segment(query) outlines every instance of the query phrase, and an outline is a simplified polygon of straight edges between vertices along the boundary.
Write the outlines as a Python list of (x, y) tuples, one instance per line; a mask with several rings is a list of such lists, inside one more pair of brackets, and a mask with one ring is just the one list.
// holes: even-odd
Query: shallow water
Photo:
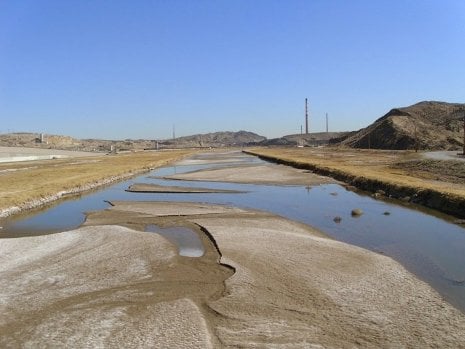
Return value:
[[(46, 210), (8, 220), (0, 224), (4, 226), (0, 236), (13, 236), (69, 230), (79, 226), (85, 218), (84, 212), (103, 209), (109, 206), (104, 200), (175, 201), (189, 201), (224, 204), (269, 211), (282, 216), (308, 224), (319, 229), (335, 239), (366, 248), (390, 256), (400, 262), (409, 270), (434, 287), (446, 299), (465, 313), (465, 228), (451, 223), (445, 219), (415, 209), (391, 202), (376, 200), (371, 197), (352, 192), (337, 184), (330, 184), (311, 187), (295, 186), (257, 185), (211, 182), (175, 181), (152, 178), (148, 176), (161, 177), (176, 173), (188, 172), (200, 169), (232, 165), (231, 163), (201, 164), (201, 160), (210, 158), (207, 154), (198, 156), (187, 164), (158, 169), (148, 174), (104, 188), (98, 191), (63, 201)], [(232, 194), (218, 193), (199, 194), (137, 193), (124, 192), (128, 186), (135, 183), (152, 183), (156, 184), (238, 190), (245, 192)], [(261, 163), (258, 158), (235, 154), (234, 159), (241, 163)], [(360, 208), (365, 213), (359, 217), (351, 217), (352, 208)], [(340, 223), (333, 221), (336, 216), (342, 217)]]
[(146, 226), (145, 231), (150, 232), (156, 233), (166, 238), (178, 247), (179, 255), (189, 257), (201, 257), (205, 253), (205, 249), (199, 237), (195, 231), (186, 227), (179, 226), (164, 228), (162, 228), (154, 224)]

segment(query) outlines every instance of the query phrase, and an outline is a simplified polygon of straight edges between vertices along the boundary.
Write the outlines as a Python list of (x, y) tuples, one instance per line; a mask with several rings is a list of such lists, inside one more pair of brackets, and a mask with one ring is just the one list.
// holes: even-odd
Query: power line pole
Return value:
[(463, 124), (464, 129), (463, 150), (462, 154), (465, 158), (465, 110), (463, 110), (463, 118), (464, 126)]
[(330, 132), (329, 131), (328, 124), (328, 113), (326, 113), (326, 133)]
[(305, 97), (305, 114), (306, 130), (306, 134), (310, 133), (309, 132), (308, 117), (307, 97), (306, 99)]

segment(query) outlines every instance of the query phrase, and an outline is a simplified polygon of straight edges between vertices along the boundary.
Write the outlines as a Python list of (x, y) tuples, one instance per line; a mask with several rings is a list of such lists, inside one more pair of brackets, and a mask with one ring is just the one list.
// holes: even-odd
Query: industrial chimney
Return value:
[(308, 117), (307, 97), (306, 99), (305, 97), (305, 120), (306, 130), (306, 134), (310, 133), (309, 132)]

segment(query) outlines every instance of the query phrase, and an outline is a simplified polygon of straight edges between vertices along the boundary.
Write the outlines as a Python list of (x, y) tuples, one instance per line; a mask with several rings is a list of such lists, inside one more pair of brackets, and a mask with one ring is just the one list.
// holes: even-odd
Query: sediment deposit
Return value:
[(150, 193), (240, 193), (239, 191), (231, 190), (206, 188), (194, 187), (167, 186), (152, 184), (140, 183), (136, 183), (128, 187), (127, 191), (131, 192)]
[(187, 173), (171, 175), (164, 177), (165, 179), (186, 180), (211, 181), (217, 181), (238, 183), (259, 184), (282, 185), (315, 185), (333, 183), (337, 182), (330, 178), (317, 175), (309, 175), (308, 171), (296, 169), (288, 166), (276, 165), (272, 167), (265, 165), (245, 165), (241, 166), (227, 167), (196, 171)]
[[(113, 202), (111, 209), (90, 213), (84, 227), (74, 231), (44, 236), (1, 240), (0, 267), (1, 277), (5, 285), (1, 293), (2, 321), (0, 328), (0, 342), (2, 346), (135, 347), (157, 346), (206, 348), (211, 347), (292, 347), (297, 348), (320, 347), (426, 347), (459, 348), (465, 343), (465, 316), (440, 298), (437, 293), (390, 258), (326, 238), (319, 232), (307, 226), (266, 213), (213, 205), (186, 203)], [(156, 224), (161, 226), (184, 225), (197, 230), (206, 247), (206, 254), (200, 258), (181, 257), (167, 240), (155, 234), (139, 231), (148, 224)]]

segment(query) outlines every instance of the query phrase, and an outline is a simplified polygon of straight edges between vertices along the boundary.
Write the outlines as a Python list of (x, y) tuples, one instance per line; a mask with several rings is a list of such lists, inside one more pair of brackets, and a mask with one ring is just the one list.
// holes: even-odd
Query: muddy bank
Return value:
[(203, 304), (222, 295), (224, 291), (224, 280), (233, 274), (233, 269), (219, 263), (219, 254), (211, 240), (193, 223), (183, 222), (197, 231), (205, 247), (205, 253), (197, 259), (178, 255), (176, 247), (166, 239), (156, 234), (132, 229), (126, 226), (154, 224), (164, 224), (146, 214), (132, 214), (120, 225), (87, 225), (76, 230), (50, 235), (12, 239), (2, 239), (0, 246), (0, 275), (5, 284), (0, 293), (0, 310), (2, 314), (0, 321), (0, 347), (100, 347), (117, 348), (140, 347), (201, 348), (219, 347), (207, 323)]
[(382, 195), (421, 205), (461, 218), (465, 218), (465, 198), (454, 194), (441, 192), (433, 189), (422, 189), (405, 185), (399, 185), (378, 180), (366, 178), (362, 176), (357, 176), (338, 170), (306, 163), (284, 160), (277, 157), (264, 155), (248, 151), (243, 152), (247, 154), (257, 156), (261, 159), (272, 162), (300, 169), (305, 169), (324, 176), (329, 176), (335, 179), (346, 183), (362, 190), (374, 193), (382, 191)]
[(233, 190), (217, 189), (204, 188), (192, 187), (168, 186), (140, 183), (136, 183), (132, 185), (126, 190), (129, 192), (152, 193), (244, 193), (242, 192)]
[(285, 185), (303, 185), (310, 186), (323, 184), (336, 183), (336, 181), (330, 178), (321, 176), (287, 166), (266, 164), (261, 165), (244, 165), (195, 171), (186, 173), (173, 175), (164, 177), (164, 179), (179, 180), (204, 181), (237, 183), (252, 184)]
[[(465, 341), (465, 316), (447, 303), (433, 290), (391, 259), (366, 250), (329, 239), (314, 229), (272, 214), (225, 206), (194, 203), (134, 202), (113, 202), (109, 209), (89, 213), (84, 227), (73, 231), (45, 236), (0, 240), (0, 272), (6, 286), (1, 290), (0, 344), (5, 347), (33, 346), (170, 347), (208, 348), (237, 347), (423, 347), (459, 348)], [(163, 237), (142, 231), (151, 223), (163, 227), (184, 226), (197, 231), (207, 251), (201, 258), (180, 257), (176, 252), (176, 248)]]
[(355, 247), (317, 236), (309, 228), (275, 217), (257, 215), (253, 217), (223, 217), (199, 218), (193, 220), (211, 233), (222, 254), (221, 261), (231, 265), (236, 269), (236, 273), (226, 281), (227, 296), (209, 302), (209, 306), (222, 316), (218, 318), (216, 329), (221, 343), (229, 347), (264, 347), (278, 343), (284, 347), (359, 347), (363, 348), (384, 347), (461, 347), (465, 338), (465, 316), (442, 300), (440, 296), (427, 285), (417, 279), (396, 262), (389, 258)]

